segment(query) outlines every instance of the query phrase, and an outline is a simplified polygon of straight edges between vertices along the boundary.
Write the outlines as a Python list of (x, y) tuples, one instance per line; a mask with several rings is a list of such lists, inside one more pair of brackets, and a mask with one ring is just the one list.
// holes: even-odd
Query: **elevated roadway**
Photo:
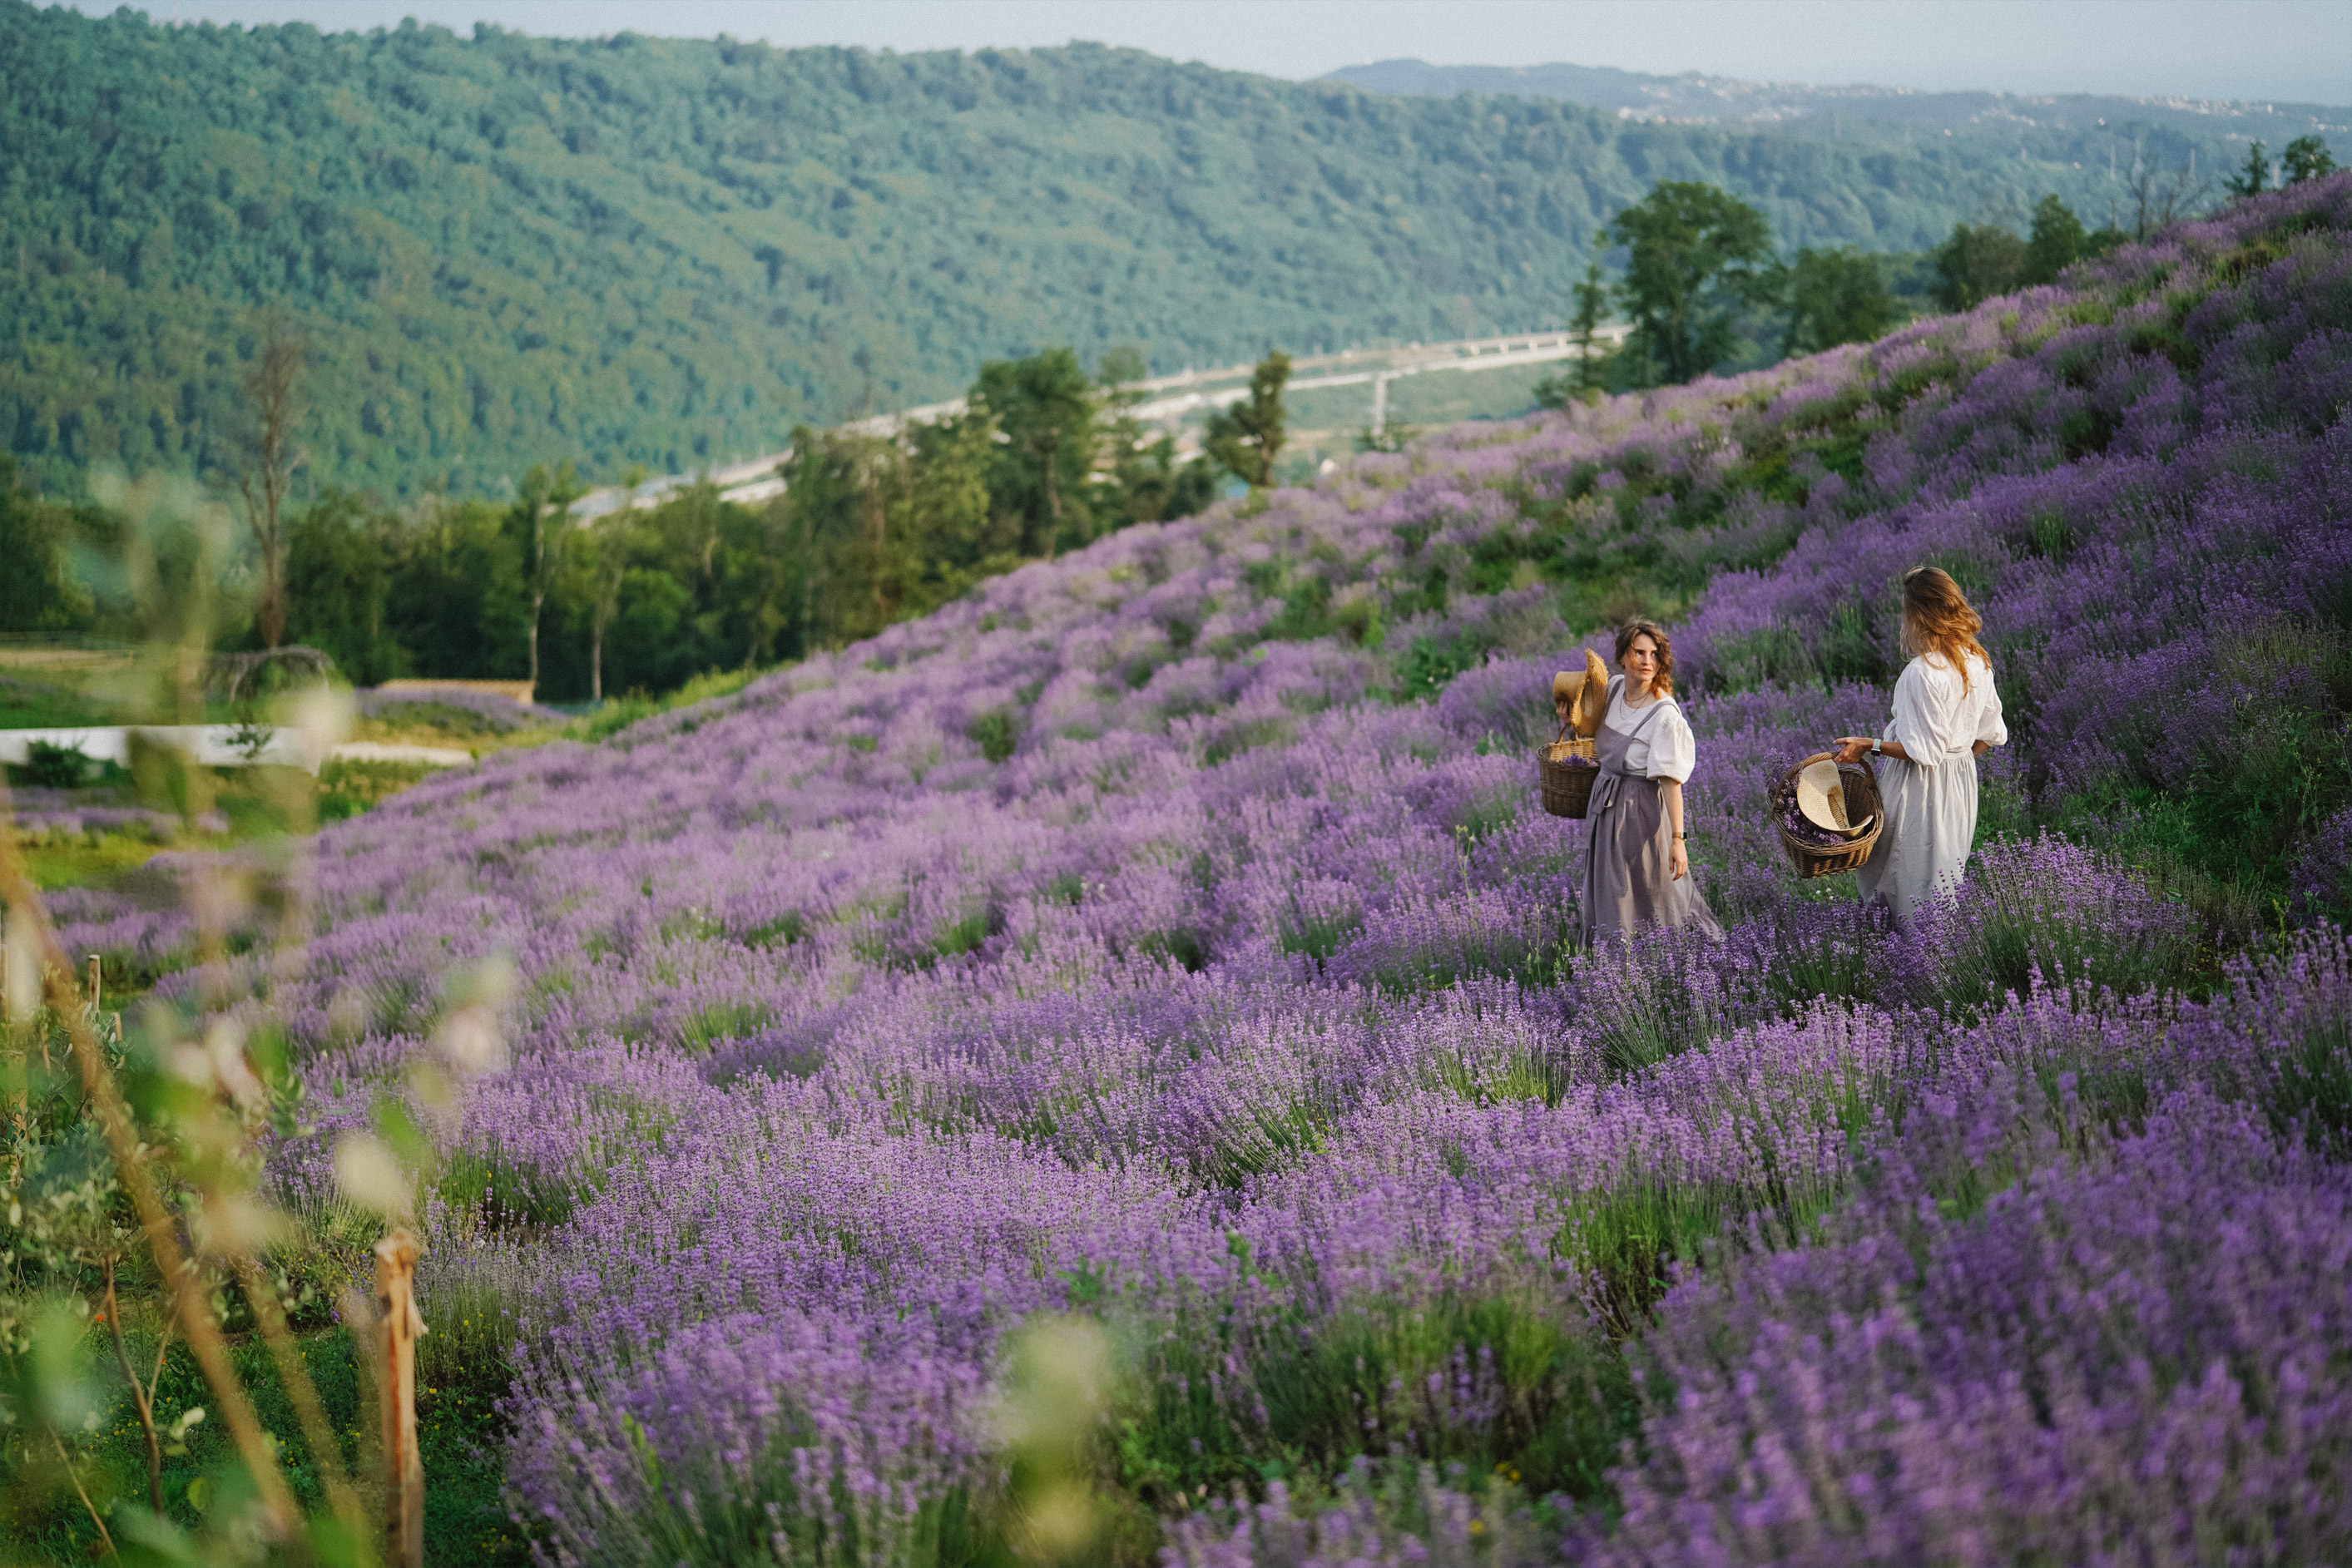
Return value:
[[(1568, 330), (1549, 330), (1386, 349), (1356, 350), (1294, 357), (1286, 393), (1362, 384), (1371, 387), (1369, 423), (1375, 432), (1385, 428), (1388, 385), (1396, 379), (1426, 373), (1475, 371), (1578, 358), (1581, 350)], [(727, 500), (754, 505), (783, 491), (778, 467), (790, 455), (788, 448), (707, 470), (651, 479), (631, 490), (607, 486), (585, 493), (571, 510), (575, 520), (585, 522), (628, 506), (648, 508), (678, 490), (707, 481)], [(1230, 406), (1247, 398), (1254, 363), (1185, 371), (1129, 383), (1123, 389), (1142, 398), (1128, 411), (1143, 423), (1172, 426), (1193, 414)], [(963, 413), (967, 403), (961, 398), (846, 423), (838, 428), (859, 434), (881, 435)], [(1597, 338), (1613, 349), (1622, 345), (1631, 327), (1613, 323), (1601, 328)]]

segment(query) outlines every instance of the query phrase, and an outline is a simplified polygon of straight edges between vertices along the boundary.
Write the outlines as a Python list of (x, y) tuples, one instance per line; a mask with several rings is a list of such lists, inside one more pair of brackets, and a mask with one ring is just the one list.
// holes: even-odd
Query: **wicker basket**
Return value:
[[(1807, 880), (1853, 871), (1865, 864), (1885, 826), (1885, 813), (1872, 761), (1866, 753), (1859, 765), (1839, 765), (1848, 821), (1868, 821), (1862, 833), (1832, 845), (1808, 844), (1794, 837), (1780, 820), (1776, 804), (1773, 810), (1773, 823), (1799, 878)], [(1807, 757), (1784, 773), (1781, 788), (1788, 789), (1799, 773), (1819, 761), (1832, 759), (1834, 754), (1826, 752)]]
[[(1595, 744), (1591, 739), (1570, 737), (1564, 725), (1559, 737), (1540, 751), (1538, 766), (1541, 804), (1546, 811), (1556, 816), (1580, 820), (1586, 816), (1592, 787), (1598, 773)], [(1585, 766), (1571, 765), (1567, 758), (1581, 758)]]

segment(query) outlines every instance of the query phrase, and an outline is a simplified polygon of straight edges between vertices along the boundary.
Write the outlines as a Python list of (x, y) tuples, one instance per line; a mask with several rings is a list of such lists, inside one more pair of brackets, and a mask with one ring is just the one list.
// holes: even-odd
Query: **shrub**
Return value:
[(2051, 987), (2086, 1001), (2103, 993), (2121, 996), (2197, 986), (2208, 958), (2193, 913), (2152, 893), (2138, 877), (2090, 852), (2048, 834), (2032, 841), (1996, 842), (1975, 856), (1961, 887), (1922, 911), (1911, 933), (1889, 946), (1887, 991), (1916, 1004), (1976, 1018), (2004, 1002)]
[(518, 1248), (478, 1234), (470, 1238), (439, 1237), (421, 1262), (417, 1273), (417, 1301), (427, 1332), (417, 1343), (417, 1377), (420, 1385), (490, 1402), (506, 1397), (514, 1372), (513, 1351), (525, 1332), (524, 1314), (534, 1281), (530, 1257)]
[(920, 1568), (958, 1559), (968, 1500), (990, 1487), (981, 1452), (983, 1381), (974, 1362), (951, 1353), (920, 1322), (866, 1325), (790, 1315), (761, 1322), (740, 1318), (687, 1331), (640, 1366), (572, 1384), (559, 1406), (533, 1407), (509, 1461), (509, 1484), (520, 1511), (542, 1523), (556, 1563), (629, 1568), (668, 1568), (781, 1560), (860, 1568)]
[(1340, 1563), (1373, 1568), (1475, 1563), (1486, 1568), (1531, 1568), (1558, 1562), (1556, 1531), (1546, 1528), (1506, 1471), (1481, 1479), (1458, 1464), (1443, 1468), (1403, 1460), (1359, 1459), (1326, 1488), (1305, 1477), (1296, 1486), (1278, 1479), (1266, 1485), (1265, 1500), (1252, 1503), (1244, 1495), (1220, 1500), (1171, 1524), (1161, 1559), (1171, 1568), (1314, 1568)]
[(1601, 1563), (2178, 1561), (2335, 1562), (2352, 1549), (2352, 1429), (2337, 1415), (2352, 1394), (2352, 1369), (2336, 1351), (2352, 1333), (2352, 1301), (2339, 1283), (2352, 1259), (2352, 1197), (2309, 1164), (2280, 1156), (2258, 1126), (2196, 1094), (2170, 1102), (2141, 1134), (2108, 1146), (1995, 1082), (1924, 1109), (1885, 1153), (1882, 1174), (1831, 1245), (1737, 1260), (1677, 1290), (1649, 1343), (1660, 1373), (1643, 1455), (1622, 1474), (1622, 1530), (1576, 1542), (1577, 1560)]
[(37, 739), (27, 743), (27, 760), (17, 768), (23, 782), (35, 788), (69, 789), (82, 786), (92, 764), (79, 746), (63, 746)]

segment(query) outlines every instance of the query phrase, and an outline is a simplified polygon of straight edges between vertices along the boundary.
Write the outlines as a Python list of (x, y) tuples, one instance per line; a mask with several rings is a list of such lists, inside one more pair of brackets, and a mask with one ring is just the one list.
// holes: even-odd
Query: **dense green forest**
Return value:
[[(325, 36), (310, 27), (160, 26), (128, 10), (102, 19), (0, 0), (0, 442), (39, 489), (75, 496), (96, 462), (214, 475), (236, 465), (245, 370), (274, 331), (299, 332), (311, 355), (297, 500), (338, 486), (383, 497), (510, 495), (530, 465), (573, 460), (589, 480), (614, 480), (632, 462), (670, 472), (780, 446), (792, 429), (953, 394), (988, 361), (1068, 343), (1089, 366), (1115, 345), (1141, 344), (1155, 371), (1375, 340), (1423, 340), (1560, 322), (1611, 217), (1660, 179), (1720, 184), (1763, 212), (1778, 246), (1926, 251), (1960, 221), (2024, 212), (2053, 190), (2097, 223), (2124, 197), (2074, 131), (2011, 128), (1930, 138), (1852, 126), (1838, 140), (1637, 121), (1555, 100), (1388, 98), (1339, 83), (1291, 83), (1100, 47), (910, 55), (635, 37), (572, 41), (416, 27)], [(2148, 159), (2168, 168), (2179, 138), (2148, 137)]]

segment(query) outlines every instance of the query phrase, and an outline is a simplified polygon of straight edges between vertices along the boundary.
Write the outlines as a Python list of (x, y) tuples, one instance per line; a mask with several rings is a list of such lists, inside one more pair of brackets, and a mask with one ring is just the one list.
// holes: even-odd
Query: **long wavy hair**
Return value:
[(1657, 652), (1658, 669), (1651, 688), (1655, 696), (1671, 696), (1674, 693), (1673, 676), (1674, 662), (1670, 639), (1663, 627), (1654, 621), (1643, 618), (1629, 622), (1619, 630), (1615, 641), (1615, 657), (1621, 670), (1635, 639), (1645, 634), (1653, 639)]
[(1990, 670), (1990, 655), (1978, 638), (1984, 623), (1952, 577), (1939, 568), (1920, 566), (1906, 573), (1902, 580), (1904, 609), (1901, 636), (1903, 650), (1915, 657), (1934, 653), (1959, 674), (1965, 693), (1970, 686), (1968, 655), (1972, 653)]

